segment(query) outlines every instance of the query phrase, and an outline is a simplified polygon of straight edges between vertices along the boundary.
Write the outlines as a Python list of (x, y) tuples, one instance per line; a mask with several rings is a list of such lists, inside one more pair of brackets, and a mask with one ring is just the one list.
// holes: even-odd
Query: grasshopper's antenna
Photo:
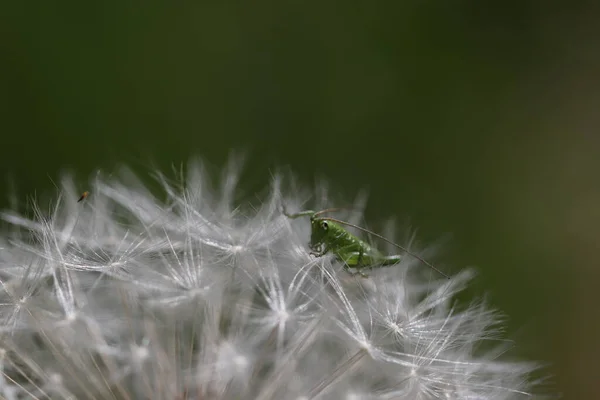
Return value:
[(353, 208), (351, 207), (338, 207), (334, 208), (330, 208), (322, 210), (319, 211), (314, 213), (314, 216), (317, 216), (325, 213), (332, 212), (340, 211), (345, 210), (353, 210)]
[(331, 217), (324, 217), (323, 220), (327, 220), (352, 227), (358, 229), (376, 237), (388, 243), (393, 245), (402, 250), (413, 257), (417, 259), (437, 272), (449, 280), (450, 278), (448, 275), (444, 273), (427, 261), (421, 257), (413, 253), (404, 247), (386, 238), (385, 237), (360, 226)]
[(316, 217), (321, 214), (329, 212), (333, 212), (342, 210), (346, 210), (353, 209), (350, 207), (339, 207), (326, 209), (318, 211), (308, 210), (302, 211), (297, 213), (291, 214), (287, 212), (285, 207), (282, 203), (282, 213), (289, 218), (297, 218), (303, 216), (309, 216), (312, 218)]
[(292, 214), (288, 213), (286, 209), (285, 204), (284, 205), (282, 201), (281, 206), (281, 210), (283, 214), (284, 215), (289, 218), (293, 219), (304, 216), (311, 216), (311, 217), (316, 214), (316, 212), (312, 210), (308, 210)]

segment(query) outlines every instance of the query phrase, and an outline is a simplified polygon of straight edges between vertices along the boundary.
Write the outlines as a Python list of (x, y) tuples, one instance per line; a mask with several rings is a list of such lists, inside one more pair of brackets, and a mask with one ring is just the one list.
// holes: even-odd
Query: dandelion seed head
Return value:
[(64, 321), (69, 324), (77, 320), (77, 312), (69, 312), (69, 313), (65, 315)]
[(234, 254), (238, 254), (243, 252), (246, 250), (244, 246), (240, 245), (234, 245), (230, 247), (230, 251)]
[(245, 353), (239, 348), (238, 348), (234, 342), (228, 341), (223, 341), (217, 351), (217, 371), (219, 372), (221, 380), (236, 379), (242, 379), (248, 375), (252, 363), (250, 355)]
[(57, 387), (62, 386), (63, 380), (63, 378), (61, 374), (55, 373), (50, 373), (48, 379), (49, 383)]
[(137, 364), (143, 364), (143, 362), (147, 360), (150, 356), (150, 352), (148, 348), (144, 346), (132, 346), (131, 353), (133, 358)]
[(277, 319), (282, 322), (283, 322), (287, 321), (290, 317), (290, 315), (287, 310), (283, 309), (282, 309), (278, 311), (276, 315), (277, 315)]
[(357, 393), (349, 393), (345, 396), (346, 400), (360, 400), (364, 398), (364, 395)]
[[(269, 191), (261, 200), (238, 201), (237, 190), (240, 180), (240, 163), (233, 159), (215, 182), (200, 161), (192, 162), (175, 177), (154, 173), (162, 192), (158, 195), (128, 169), (111, 175), (95, 174), (85, 189), (94, 195), (77, 204), (82, 192), (70, 176), (63, 177), (57, 199), (49, 206), (35, 203), (33, 218), (7, 209), (0, 216), (10, 227), (0, 237), (0, 396), (12, 400), (29, 398), (72, 399), (240, 399), (425, 399), (517, 399), (534, 397), (536, 387), (530, 376), (539, 365), (503, 359), (506, 348), (499, 314), (481, 301), (458, 307), (455, 298), (474, 276), (471, 270), (463, 270), (448, 280), (431, 278), (410, 256), (393, 266), (368, 270), (369, 278), (349, 275), (332, 254), (314, 258), (308, 245), (311, 233), (308, 219), (290, 220), (281, 213), (282, 203), (289, 209), (321, 209), (349, 202), (334, 198), (332, 189), (321, 181), (316, 191), (304, 190), (290, 175), (274, 175)], [(367, 197), (358, 195), (353, 212), (342, 212), (338, 218), (360, 225)]]

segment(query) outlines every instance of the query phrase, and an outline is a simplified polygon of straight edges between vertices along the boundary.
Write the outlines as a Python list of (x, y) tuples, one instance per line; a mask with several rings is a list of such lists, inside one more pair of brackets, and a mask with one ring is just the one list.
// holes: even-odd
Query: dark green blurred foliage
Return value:
[(378, 221), (395, 214), (419, 228), (419, 238), (429, 242), (451, 231), (453, 238), (445, 251), (447, 268), (476, 265), (481, 272), (476, 290), (490, 292), (490, 301), (510, 316), (509, 332), (516, 341), (518, 354), (552, 363), (558, 386), (573, 398), (592, 398), (598, 391), (593, 372), (600, 355), (598, 315), (593, 306), (600, 300), (595, 282), (600, 282), (595, 251), (598, 240), (600, 187), (597, 176), (600, 157), (598, 132), (600, 7), (591, 1), (406, 1), (386, 2), (270, 2), (117, 2), (3, 3), (0, 14), (0, 112), (2, 137), (0, 167), (3, 177), (12, 177), (20, 195), (53, 191), (52, 182), (65, 167), (84, 179), (98, 167), (110, 172), (121, 161), (141, 171), (178, 165), (197, 155), (216, 165), (224, 164), (232, 148), (249, 153), (244, 187), (250, 193), (265, 184), (277, 166), (288, 165), (309, 185), (322, 176), (348, 195), (368, 187), (370, 195), (368, 215)]

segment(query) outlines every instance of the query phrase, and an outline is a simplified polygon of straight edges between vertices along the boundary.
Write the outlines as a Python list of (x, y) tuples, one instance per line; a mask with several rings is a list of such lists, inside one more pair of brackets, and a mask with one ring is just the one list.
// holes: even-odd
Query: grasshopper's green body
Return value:
[[(363, 277), (368, 277), (361, 270), (393, 265), (401, 262), (402, 256), (398, 255), (386, 256), (369, 244), (349, 232), (342, 225), (349, 225), (367, 232), (388, 242), (408, 252), (407, 250), (377, 234), (349, 223), (328, 217), (318, 217), (323, 213), (335, 210), (331, 209), (317, 212), (309, 210), (294, 214), (283, 213), (289, 218), (296, 218), (304, 216), (310, 216), (311, 228), (311, 239), (309, 245), (312, 255), (319, 257), (331, 252), (335, 255), (337, 260), (343, 264), (345, 270), (349, 272), (350, 267)], [(419, 257), (409, 253), (443, 275), (447, 276)]]

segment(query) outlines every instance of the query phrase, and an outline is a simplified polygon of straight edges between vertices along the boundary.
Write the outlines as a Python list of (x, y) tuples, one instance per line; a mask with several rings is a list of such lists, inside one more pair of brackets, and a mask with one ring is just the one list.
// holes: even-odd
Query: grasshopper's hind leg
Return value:
[(365, 273), (360, 270), (357, 270), (353, 272), (350, 272), (348, 269), (349, 274), (351, 274), (353, 276), (359, 275), (363, 278), (369, 278), (369, 275)]
[[(351, 252), (345, 259), (341, 260), (343, 264), (343, 268), (351, 275), (359, 275), (364, 278), (368, 278), (367, 274), (361, 271), (361, 269), (365, 268), (370, 266), (364, 263), (365, 260), (363, 251), (357, 252)], [(355, 272), (351, 272), (349, 268), (355, 269)]]
[[(400, 263), (402, 258), (400, 255), (384, 256), (379, 256), (375, 257), (371, 256), (366, 256), (362, 251), (355, 251), (347, 254), (346, 258), (340, 260), (343, 264), (344, 269), (351, 275), (359, 275), (368, 279), (368, 275), (361, 270), (365, 269), (370, 270), (376, 268), (391, 266)], [(357, 270), (354, 272), (349, 271), (351, 268)]]
[(383, 256), (379, 257), (375, 260), (373, 260), (373, 263), (366, 265), (369, 269), (373, 269), (378, 268), (387, 267), (396, 265), (400, 263), (402, 259), (402, 256), (398, 255), (394, 255), (390, 256)]
[(389, 256), (383, 256), (378, 263), (377, 267), (381, 267), (390, 266), (398, 264), (402, 261), (402, 256), (398, 255), (393, 255)]

